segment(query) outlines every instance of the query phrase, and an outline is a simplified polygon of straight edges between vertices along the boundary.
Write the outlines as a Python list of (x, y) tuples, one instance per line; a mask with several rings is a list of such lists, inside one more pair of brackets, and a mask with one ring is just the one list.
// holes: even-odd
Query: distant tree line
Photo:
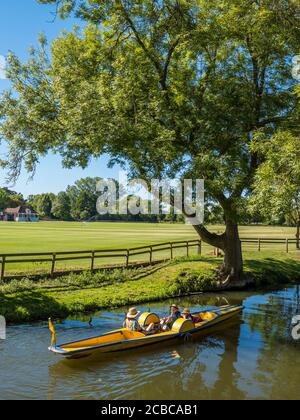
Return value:
[[(7, 188), (0, 188), (0, 212), (9, 207), (16, 207), (22, 205), (28, 205), (34, 210), (43, 218), (65, 221), (121, 221), (140, 222), (159, 223), (163, 222), (168, 223), (184, 223), (184, 217), (176, 214), (171, 207), (170, 214), (150, 215), (152, 214), (122, 215), (99, 215), (96, 208), (96, 203), (100, 193), (96, 190), (97, 182), (101, 179), (97, 177), (93, 178), (88, 177), (76, 181), (73, 186), (68, 186), (66, 191), (62, 191), (57, 194), (51, 193), (46, 193), (31, 195), (25, 200), (22, 194), (18, 193)], [(256, 196), (242, 198), (239, 208), (241, 223), (245, 225), (256, 224), (282, 225), (297, 226), (298, 216), (293, 204), (292, 200), (289, 201), (290, 205), (278, 205), (276, 211), (269, 212), (266, 206), (262, 206)], [(223, 224), (224, 222), (222, 207), (213, 201), (207, 201), (205, 211), (205, 220), (207, 224)], [(256, 201), (258, 205), (254, 205)]]
[(97, 183), (101, 178), (92, 178), (88, 177), (76, 181), (73, 186), (68, 186), (66, 191), (62, 191), (57, 194), (51, 193), (46, 193), (31, 195), (25, 200), (23, 196), (5, 188), (0, 189), (0, 212), (9, 207), (16, 207), (20, 205), (28, 205), (38, 213), (40, 217), (65, 221), (120, 221), (143, 222), (156, 223), (163, 222), (184, 223), (183, 216), (178, 215), (171, 211), (170, 214), (152, 215), (148, 214), (126, 215), (99, 215), (96, 208), (96, 205), (99, 194), (96, 189)]

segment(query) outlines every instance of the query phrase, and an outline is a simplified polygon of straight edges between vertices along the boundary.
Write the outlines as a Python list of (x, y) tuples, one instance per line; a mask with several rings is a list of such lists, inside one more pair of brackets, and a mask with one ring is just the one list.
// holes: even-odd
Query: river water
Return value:
[[(300, 342), (293, 340), (291, 333), (291, 321), (293, 316), (300, 313), (299, 287), (289, 287), (276, 292), (262, 293), (226, 293), (219, 295), (196, 296), (177, 300), (181, 307), (189, 306), (193, 309), (210, 308), (227, 304), (244, 304), (245, 310), (240, 318), (225, 325), (209, 336), (197, 338), (190, 342), (177, 342), (136, 352), (122, 353), (100, 360), (87, 360), (67, 361), (49, 353), (47, 349), (51, 337), (46, 323), (8, 327), (6, 342), (0, 340), (0, 399), (202, 399), (300, 399)], [(67, 320), (57, 325), (58, 341), (69, 341), (89, 336), (94, 336), (119, 327), (124, 317), (124, 309), (111, 312), (94, 313), (92, 329), (88, 325), (89, 317), (84, 316)], [(152, 311), (164, 316), (170, 301), (149, 305)], [(142, 309), (149, 310), (147, 305)]]

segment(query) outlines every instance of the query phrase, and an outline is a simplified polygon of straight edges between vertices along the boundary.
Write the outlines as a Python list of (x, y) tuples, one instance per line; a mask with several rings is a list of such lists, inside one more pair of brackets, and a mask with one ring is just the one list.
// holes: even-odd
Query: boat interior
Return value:
[[(60, 348), (65, 351), (69, 352), (84, 349), (90, 347), (95, 347), (116, 342), (128, 341), (129, 340), (139, 339), (162, 336), (175, 335), (179, 333), (183, 333), (200, 326), (217, 317), (217, 314), (212, 312), (200, 312), (192, 315), (196, 317), (201, 318), (201, 322), (194, 324), (190, 321), (182, 318), (178, 319), (173, 326), (171, 331), (159, 331), (154, 334), (147, 334), (140, 332), (130, 331), (124, 328), (96, 337), (76, 342), (61, 345)], [(152, 322), (157, 325), (160, 323), (160, 319), (156, 314), (150, 313), (140, 315), (139, 322), (142, 327), (146, 327)]]

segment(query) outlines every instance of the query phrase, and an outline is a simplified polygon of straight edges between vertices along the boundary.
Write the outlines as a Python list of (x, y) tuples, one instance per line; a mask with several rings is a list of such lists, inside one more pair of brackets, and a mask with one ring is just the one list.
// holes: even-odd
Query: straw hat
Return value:
[(176, 304), (172, 304), (170, 307), (170, 308), (174, 308), (178, 310), (179, 308)]
[(182, 314), (190, 315), (191, 314), (190, 309), (186, 308), (184, 308), (184, 311), (183, 309)]
[(130, 308), (127, 314), (127, 318), (131, 319), (135, 319), (140, 313), (140, 311), (139, 313), (135, 307), (134, 308)]

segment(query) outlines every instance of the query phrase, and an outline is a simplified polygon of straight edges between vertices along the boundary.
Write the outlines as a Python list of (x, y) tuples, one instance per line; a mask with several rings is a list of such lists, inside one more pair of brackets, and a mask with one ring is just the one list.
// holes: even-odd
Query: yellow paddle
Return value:
[(52, 322), (51, 318), (49, 318), (49, 330), (51, 331), (52, 335), (51, 343), (51, 347), (56, 346), (56, 333), (55, 328)]

